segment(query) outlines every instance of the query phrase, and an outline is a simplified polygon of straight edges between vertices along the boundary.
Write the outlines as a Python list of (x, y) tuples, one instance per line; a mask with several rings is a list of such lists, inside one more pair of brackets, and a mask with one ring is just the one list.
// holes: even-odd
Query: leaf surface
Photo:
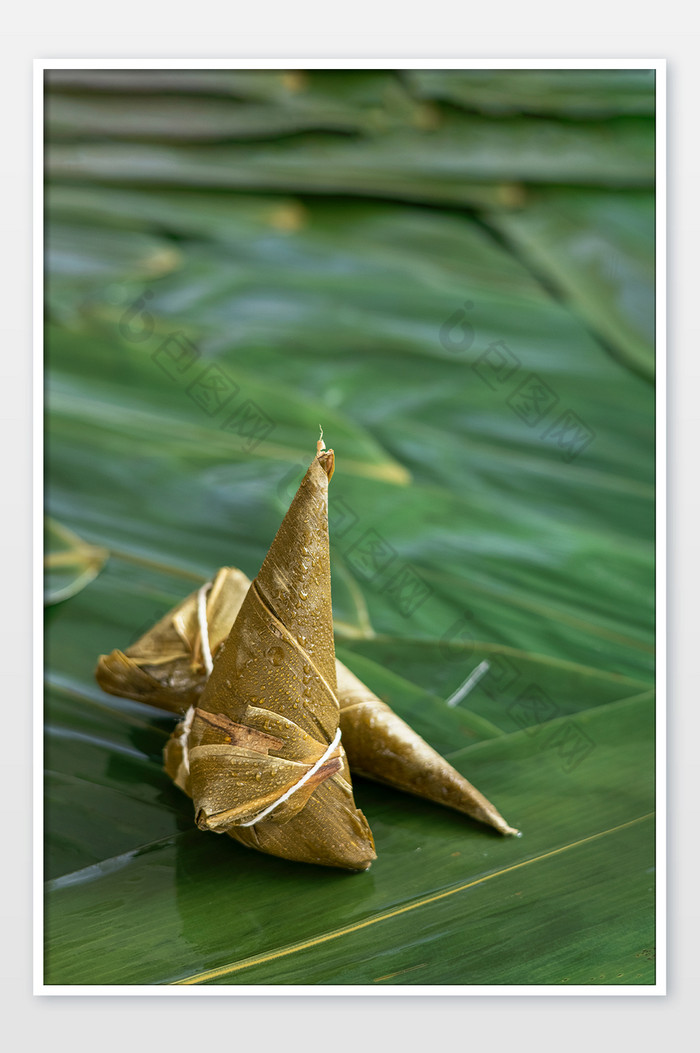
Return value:
[[(46, 973), (49, 984), (410, 985), (554, 984), (647, 985), (654, 983), (654, 399), (649, 319), (654, 138), (649, 76), (643, 71), (602, 71), (595, 79), (551, 70), (525, 80), (506, 70), (481, 79), (451, 71), (379, 71), (333, 78), (319, 71), (54, 71), (48, 115), (47, 512), (86, 545), (111, 553), (99, 574), (64, 601), (47, 607)], [(255, 577), (304, 471), (320, 425), (337, 458), (329, 508), (333, 615), (337, 656), (524, 832), (508, 840), (455, 812), (358, 778), (353, 792), (375, 835), (378, 859), (358, 876), (272, 858), (194, 828), (191, 803), (162, 770), (162, 749), (175, 724), (172, 715), (101, 692), (93, 677), (98, 655), (129, 646), (173, 606), (227, 564)], [(72, 589), (85, 567), (74, 565), (66, 585)]]

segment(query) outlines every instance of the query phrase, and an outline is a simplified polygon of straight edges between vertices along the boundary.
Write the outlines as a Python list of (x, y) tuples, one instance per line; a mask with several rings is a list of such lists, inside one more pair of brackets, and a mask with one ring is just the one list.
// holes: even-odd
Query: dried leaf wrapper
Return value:
[[(308, 470), (254, 582), (248, 587), (226, 638), (211, 649), (216, 658), (211, 676), (203, 683), (201, 630), (196, 609), (184, 603), (176, 611), (172, 626), (182, 643), (174, 664), (179, 678), (189, 658), (193, 673), (187, 695), (199, 688), (199, 699), (166, 748), (166, 768), (178, 785), (193, 798), (197, 826), (218, 833), (225, 833), (245, 845), (284, 858), (358, 870), (366, 869), (375, 857), (371, 830), (354, 802), (349, 768), (339, 737), (339, 719), (332, 624), (327, 517), (327, 489), (334, 462), (332, 451), (319, 453)], [(243, 585), (235, 574), (217, 576), (207, 602), (207, 616), (214, 607), (226, 580)], [(145, 672), (154, 680), (163, 663), (151, 662)], [(214, 622), (216, 637), (222, 634), (218, 608)], [(223, 604), (229, 617), (228, 596)]]

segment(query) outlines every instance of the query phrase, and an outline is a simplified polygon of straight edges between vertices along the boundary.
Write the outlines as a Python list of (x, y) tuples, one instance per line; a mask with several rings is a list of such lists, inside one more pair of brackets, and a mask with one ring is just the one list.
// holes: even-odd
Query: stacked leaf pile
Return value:
[[(649, 71), (431, 71), (57, 70), (47, 75), (47, 424), (46, 981), (51, 984), (397, 985), (402, 984), (649, 984), (654, 982), (654, 342), (654, 84)], [(355, 799), (371, 820), (378, 858), (366, 874), (350, 875), (267, 857), (194, 829), (190, 805), (162, 770), (162, 749), (174, 726), (171, 715), (102, 693), (92, 678), (97, 655), (128, 648), (172, 607), (227, 564), (254, 577), (304, 472), (321, 423), (338, 460), (329, 507), (336, 656), (490, 798), (524, 834), (517, 842), (430, 803), (357, 779)]]

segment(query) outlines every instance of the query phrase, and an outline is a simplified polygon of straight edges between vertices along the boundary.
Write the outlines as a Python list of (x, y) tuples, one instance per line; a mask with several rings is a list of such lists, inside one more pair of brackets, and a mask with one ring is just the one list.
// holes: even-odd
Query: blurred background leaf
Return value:
[(50, 605), (69, 598), (77, 593), (96, 577), (107, 559), (108, 553), (106, 549), (95, 545), (88, 544), (77, 535), (50, 517), (46, 517), (45, 528), (45, 579), (44, 602)]
[[(80, 562), (73, 567), (74, 597), (47, 609), (46, 967), (48, 983), (411, 984), (649, 984), (654, 982), (653, 804), (654, 544), (654, 85), (651, 71), (434, 71), (58, 70), (47, 73), (47, 509), (55, 519), (111, 560), (87, 588)], [(132, 643), (192, 588), (227, 563), (254, 577), (315, 447), (319, 424), (338, 458), (330, 502), (334, 615), (338, 655), (489, 797), (525, 835), (513, 842), (427, 803), (357, 780), (356, 796), (374, 831), (379, 858), (366, 875), (344, 875), (274, 860), (193, 830), (190, 804), (161, 771), (161, 752), (173, 718), (101, 692), (92, 679), (97, 655)], [(269, 924), (282, 896), (295, 906)]]
[(655, 219), (654, 196), (649, 192), (629, 193), (621, 197), (595, 192), (573, 192), (567, 189), (540, 193), (532, 198), (527, 209), (509, 215), (494, 213), (489, 219), (516, 251), (520, 252), (543, 281), (565, 299), (598, 336), (601, 342), (644, 376), (653, 378), (655, 347), (654, 255)]
[(450, 102), (469, 110), (495, 115), (519, 113), (577, 118), (614, 117), (625, 114), (653, 117), (655, 111), (654, 70), (596, 70), (542, 70), (404, 70), (404, 76), (417, 97)]

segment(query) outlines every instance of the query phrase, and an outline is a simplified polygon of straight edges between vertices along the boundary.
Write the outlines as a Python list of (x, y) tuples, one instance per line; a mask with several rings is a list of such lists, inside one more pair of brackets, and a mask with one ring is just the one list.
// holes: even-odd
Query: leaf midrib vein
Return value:
[(482, 876), (471, 881), (439, 892), (355, 923), (289, 946), (280, 948), (263, 955), (227, 964), (218, 968), (194, 974), (169, 983), (173, 986), (200, 984), (300, 952), (412, 911), (416, 910), (527, 866), (542, 861), (645, 821), (653, 817), (656, 812), (650, 812), (626, 822), (577, 840)]

